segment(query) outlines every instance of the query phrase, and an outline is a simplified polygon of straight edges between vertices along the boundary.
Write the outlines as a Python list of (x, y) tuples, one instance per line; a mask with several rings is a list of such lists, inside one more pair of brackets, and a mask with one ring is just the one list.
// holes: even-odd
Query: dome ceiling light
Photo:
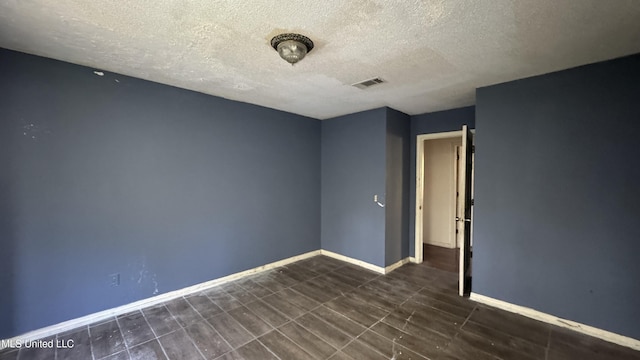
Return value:
[(312, 50), (314, 46), (313, 42), (305, 36), (293, 33), (286, 33), (275, 36), (271, 40), (271, 46), (278, 51), (280, 57), (293, 65), (304, 58), (308, 52)]

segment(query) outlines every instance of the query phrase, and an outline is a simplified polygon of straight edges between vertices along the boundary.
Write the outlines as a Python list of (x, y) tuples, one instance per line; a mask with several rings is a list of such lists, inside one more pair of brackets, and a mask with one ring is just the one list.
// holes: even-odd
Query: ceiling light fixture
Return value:
[(304, 58), (308, 52), (312, 50), (314, 46), (313, 42), (305, 36), (293, 33), (286, 33), (275, 36), (271, 40), (271, 46), (276, 50), (277, 50), (281, 58), (293, 65)]

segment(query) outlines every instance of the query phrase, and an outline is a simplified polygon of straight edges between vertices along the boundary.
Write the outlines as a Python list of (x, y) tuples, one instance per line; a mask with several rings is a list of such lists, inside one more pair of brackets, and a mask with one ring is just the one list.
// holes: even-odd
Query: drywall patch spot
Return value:
[(99, 76), (104, 76), (104, 72), (98, 71), (93, 71), (93, 73)]
[(156, 278), (156, 274), (154, 273), (152, 277), (152, 282), (154, 286), (154, 290), (152, 294), (153, 295), (155, 295), (159, 293), (158, 287), (158, 283)]
[(25, 137), (33, 140), (37, 140), (38, 138), (50, 133), (52, 132), (46, 127), (35, 123), (29, 122), (25, 122), (23, 119), (21, 129), (23, 137)]

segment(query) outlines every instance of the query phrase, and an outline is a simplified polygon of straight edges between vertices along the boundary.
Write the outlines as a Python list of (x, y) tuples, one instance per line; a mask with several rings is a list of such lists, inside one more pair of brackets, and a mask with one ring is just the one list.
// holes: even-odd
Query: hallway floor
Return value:
[(57, 335), (57, 340), (75, 340), (73, 349), (40, 349), (0, 350), (0, 360), (76, 359), (111, 360), (142, 359), (218, 359), (222, 360), (245, 359), (332, 359), (337, 360), (418, 359), (461, 360), (512, 359), (568, 360), (583, 359), (606, 360), (640, 359), (640, 352), (635, 351), (507, 312), (483, 306), (457, 295), (457, 275), (423, 265), (408, 264), (384, 276), (323, 256), (319, 256), (213, 288), (201, 293), (175, 299), (162, 304)]
[(423, 263), (428, 266), (449, 272), (458, 273), (459, 265), (459, 258), (460, 248), (448, 248), (427, 244), (423, 244)]

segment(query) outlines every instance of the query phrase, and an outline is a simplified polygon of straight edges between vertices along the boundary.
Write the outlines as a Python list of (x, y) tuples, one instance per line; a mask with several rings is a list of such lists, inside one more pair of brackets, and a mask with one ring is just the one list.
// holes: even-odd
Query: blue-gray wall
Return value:
[(640, 131), (640, 54), (629, 57), (479, 89), (477, 93), (476, 174), (476, 195), (474, 227), (473, 291), (482, 294), (635, 338), (640, 340), (640, 280), (640, 229), (637, 225), (640, 218)]
[(387, 108), (381, 108), (321, 121), (321, 198), (321, 244), (323, 249), (361, 260), (379, 266), (385, 267), (385, 210), (372, 201), (375, 194), (379, 195), (384, 202), (386, 167)]
[[(320, 121), (109, 73), (97, 77), (92, 69), (0, 49), (0, 335), (1, 339), (48, 325), (188, 286), (320, 248)], [(121, 286), (110, 287), (108, 274), (121, 273)], [(382, 183), (374, 191), (385, 191)]]
[(418, 135), (423, 134), (436, 133), (461, 130), (463, 125), (467, 125), (471, 128), (475, 128), (475, 106), (468, 107), (411, 116), (411, 124), (409, 164), (410, 168), (409, 181), (409, 249), (411, 256), (415, 256), (415, 224), (416, 176), (416, 139)]
[(410, 116), (393, 109), (387, 108), (386, 162), (386, 187), (385, 212), (386, 216), (385, 237), (385, 265), (390, 265), (409, 256), (409, 182)]

